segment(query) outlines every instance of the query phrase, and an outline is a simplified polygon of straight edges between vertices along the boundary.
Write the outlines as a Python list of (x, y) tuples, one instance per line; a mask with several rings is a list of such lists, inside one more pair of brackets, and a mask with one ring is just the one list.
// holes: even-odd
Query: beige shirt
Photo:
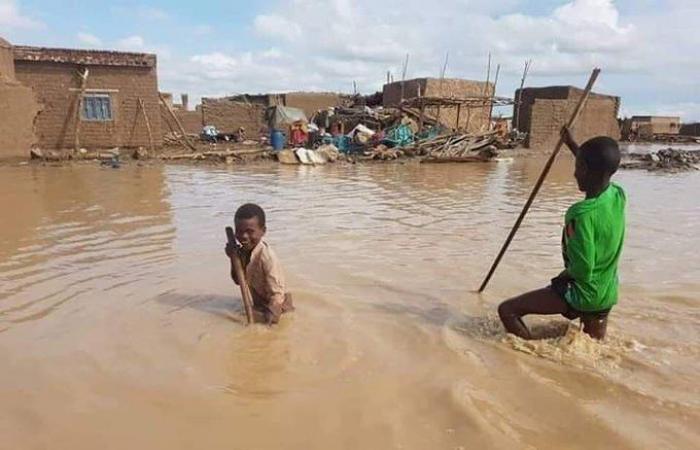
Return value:
[(266, 303), (280, 305), (284, 303), (285, 299), (286, 285), (283, 270), (278, 258), (269, 245), (262, 240), (251, 252), (250, 259), (245, 269), (247, 282), (254, 296)]

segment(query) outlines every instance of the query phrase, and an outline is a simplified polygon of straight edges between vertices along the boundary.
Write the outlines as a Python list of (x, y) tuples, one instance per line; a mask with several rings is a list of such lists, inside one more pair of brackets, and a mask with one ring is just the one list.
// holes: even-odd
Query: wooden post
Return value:
[[(560, 136), (554, 150), (545, 165), (533, 189), (522, 210), (491, 267), (478, 292), (480, 293), (484, 290), (509, 246), (542, 185), (564, 143), (564, 137)], [(565, 127), (571, 128), (576, 121), (587, 99), (600, 72), (600, 68), (595, 68), (592, 72), (584, 91), (577, 104), (575, 109)]]
[(523, 73), (521, 80), (520, 88), (518, 91), (518, 97), (515, 102), (516, 106), (514, 117), (514, 121), (513, 128), (519, 132), (520, 114), (520, 107), (522, 95), (522, 91), (524, 87), (525, 80), (529, 70), (532, 60), (525, 61), (525, 65)]
[(493, 103), (499, 75), (500, 69), (500, 64), (498, 64), (497, 67), (494, 80), (494, 86), (490, 97), (489, 114), (488, 119), (487, 130), (491, 130), (491, 125), (493, 109)]
[(487, 75), (486, 80), (483, 91), (483, 97), (486, 97), (488, 93), (488, 85), (490, 80), (491, 60), (491, 53), (489, 52), (488, 56), (487, 71)]
[(159, 98), (161, 102), (168, 112), (170, 116), (173, 120), (179, 129), (182, 134), (183, 139), (187, 146), (194, 151), (197, 151), (196, 147), (192, 144), (189, 140), (182, 124), (176, 116), (161, 94), (159, 92)]
[(143, 114), (148, 134), (151, 153), (154, 151), (154, 143), (151, 126), (150, 125), (150, 121), (146, 112), (145, 107), (143, 100), (139, 96), (138, 100), (138, 104), (139, 108)]
[(457, 105), (456, 125), (456, 130), (459, 130), (460, 126), (459, 125), (461, 109), (461, 103)]
[(78, 93), (77, 104), (76, 121), (74, 141), (74, 151), (77, 153), (80, 149), (80, 141), (79, 137), (80, 133), (81, 123), (82, 122), (81, 115), (86, 87), (89, 74), (89, 70), (85, 68), (82, 74), (78, 74), (81, 78), (80, 83), (80, 90)]
[[(242, 300), (248, 324), (252, 324), (254, 320), (253, 311), (253, 304), (252, 295), (249, 288), (240, 256), (237, 249), (234, 255), (231, 259), (241, 292)], [(226, 227), (225, 229), (228, 243), (236, 246), (236, 240), (232, 227)]]

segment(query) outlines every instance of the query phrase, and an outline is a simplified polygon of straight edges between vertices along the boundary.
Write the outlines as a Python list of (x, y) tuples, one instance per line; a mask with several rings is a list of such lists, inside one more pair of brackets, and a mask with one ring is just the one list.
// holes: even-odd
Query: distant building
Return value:
[(686, 136), (700, 136), (700, 122), (695, 123), (683, 124), (682, 123), (680, 130), (680, 134)]
[[(419, 78), (409, 80), (392, 82), (384, 85), (383, 90), (383, 107), (398, 107), (402, 101), (412, 99), (419, 96), (426, 97), (437, 97), (462, 98), (492, 96), (494, 88), (492, 83), (462, 79)], [(471, 132), (485, 131), (488, 127), (489, 107), (475, 107), (460, 111), (459, 118), (459, 127)], [(457, 107), (440, 107), (439, 122), (449, 128), (457, 127)], [(438, 118), (438, 107), (425, 108), (425, 113), (432, 118)]]
[(645, 138), (651, 138), (656, 135), (675, 135), (679, 134), (681, 126), (680, 117), (674, 116), (634, 116), (623, 123), (623, 137), (626, 139)]
[[(555, 145), (560, 135), (561, 128), (566, 124), (583, 92), (581, 89), (571, 86), (552, 86), (548, 87), (527, 88), (516, 90), (513, 123), (513, 127), (527, 134), (526, 146), (533, 148), (541, 148)], [(620, 139), (620, 130), (617, 118), (620, 105), (620, 97), (591, 93), (574, 127), (575, 137), (581, 142), (592, 137), (602, 135), (616, 139)]]
[[(74, 148), (77, 129), (80, 147), (91, 148), (129, 147), (148, 146), (150, 142), (144, 115), (148, 117), (155, 146), (160, 144), (160, 114), (156, 68), (156, 56), (152, 54), (14, 46), (13, 53), (15, 76), (23, 85), (32, 89), (42, 109), (34, 121), (35, 145), (43, 149)], [(85, 73), (87, 77), (83, 86), (82, 77)], [(144, 107), (142, 112), (140, 106), (141, 101)]]

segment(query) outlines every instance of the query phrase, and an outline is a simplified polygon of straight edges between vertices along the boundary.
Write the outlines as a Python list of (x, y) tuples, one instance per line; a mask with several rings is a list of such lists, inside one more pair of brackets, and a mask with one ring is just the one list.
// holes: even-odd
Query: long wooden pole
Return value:
[(179, 129), (182, 134), (182, 137), (187, 146), (194, 151), (197, 151), (196, 147), (190, 142), (186, 132), (182, 124), (177, 117), (165, 100), (159, 92), (159, 98), (161, 102)]
[(87, 80), (89, 75), (89, 71), (86, 67), (81, 75), (79, 72), (79, 76), (81, 77), (80, 84), (80, 90), (78, 93), (77, 106), (76, 121), (74, 141), (74, 150), (76, 153), (79, 152), (80, 146), (80, 135), (81, 121), (81, 116), (85, 93), (87, 85)]
[[(564, 139), (561, 135), (551, 155), (547, 161), (529, 197), (497, 256), (492, 265), (487, 275), (483, 281), (478, 291), (479, 293), (483, 292), (514, 237), (527, 213), (536, 196), (551, 168), (556, 158), (564, 143)], [(575, 109), (566, 125), (569, 129), (573, 126), (577, 119), (585, 103), (600, 72), (600, 68), (595, 68), (592, 72), (587, 84), (582, 95), (577, 104)]]
[(494, 81), (494, 85), (490, 98), (489, 114), (487, 128), (489, 130), (491, 129), (491, 125), (493, 110), (493, 103), (497, 86), (499, 76), (500, 68), (500, 64), (498, 64), (496, 69)]
[[(253, 305), (252, 295), (249, 288), (240, 256), (237, 250), (236, 251), (231, 259), (241, 292), (242, 299), (248, 324), (252, 324), (254, 320), (252, 304)], [(228, 243), (235, 245), (236, 241), (232, 227), (225, 227)]]
[(520, 89), (518, 91), (518, 97), (515, 104), (516, 110), (516, 114), (514, 114), (514, 121), (513, 128), (519, 132), (520, 116), (521, 111), (520, 107), (522, 95), (522, 91), (524, 87), (525, 82), (532, 60), (526, 60), (522, 78), (521, 79)]
[(151, 126), (150, 125), (150, 121), (146, 112), (144, 103), (142, 98), (138, 97), (138, 105), (144, 117), (145, 122), (149, 138), (150, 149), (152, 153), (154, 150), (154, 143)]

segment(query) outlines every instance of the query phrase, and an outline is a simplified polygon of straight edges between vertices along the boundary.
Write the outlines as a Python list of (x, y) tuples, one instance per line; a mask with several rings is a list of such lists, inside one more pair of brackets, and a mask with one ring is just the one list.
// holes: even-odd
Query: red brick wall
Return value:
[[(113, 120), (106, 122), (82, 121), (80, 132), (80, 146), (87, 148), (100, 148), (149, 146), (149, 139), (143, 115), (137, 112), (138, 98), (143, 100), (149, 118), (155, 144), (161, 145), (161, 129), (156, 70), (155, 66), (94, 66), (90, 65), (87, 89), (117, 90), (109, 93), (111, 97)], [(37, 98), (43, 109), (36, 119), (35, 128), (39, 148), (73, 148), (77, 116), (76, 112), (78, 91), (80, 84), (78, 73), (83, 68), (77, 64), (16, 60), (15, 65), (17, 79), (34, 90)]]

